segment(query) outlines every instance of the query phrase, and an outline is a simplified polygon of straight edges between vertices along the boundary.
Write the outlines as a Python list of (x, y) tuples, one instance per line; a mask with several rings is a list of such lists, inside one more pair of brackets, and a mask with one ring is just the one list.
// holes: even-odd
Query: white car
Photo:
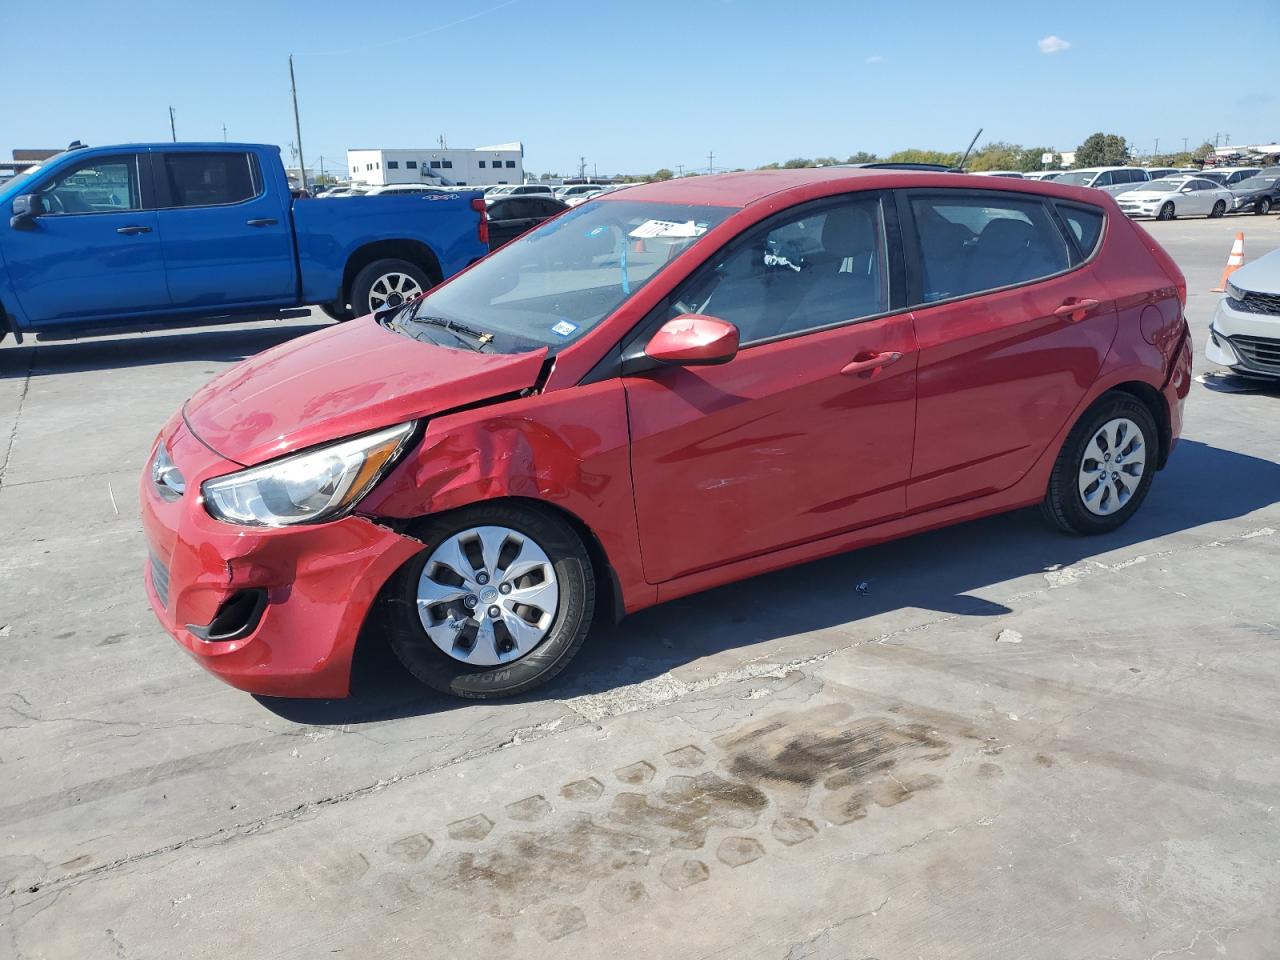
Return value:
[(1043, 181), (1051, 181), (1059, 178), (1067, 171), (1059, 170), (1042, 170), (1038, 171), (1025, 172), (1022, 175), (1024, 179)]
[(554, 195), (572, 207), (603, 191), (605, 186), (601, 184), (578, 184), (561, 187)]
[(426, 184), (395, 184), (377, 185), (367, 191), (366, 196), (387, 195), (406, 195), (436, 193), (442, 192), (442, 188)]
[(550, 197), (554, 198), (555, 192), (551, 185), (544, 184), (516, 184), (512, 185), (503, 185), (486, 190), (485, 195), (486, 199), (502, 196), (535, 195)]
[(1222, 217), (1232, 206), (1234, 198), (1230, 191), (1208, 179), (1186, 175), (1152, 181), (1140, 187), (1119, 194), (1116, 199), (1122, 211), (1131, 217), (1152, 217), (1159, 220), (1171, 220), (1179, 216), (1192, 216), (1201, 215), (1212, 218)]
[(1146, 183), (1151, 179), (1146, 169), (1137, 167), (1093, 167), (1076, 169), (1065, 172), (1053, 182), (1067, 185), (1091, 187), (1102, 190), (1114, 196), (1132, 189), (1138, 184)]
[(1212, 362), (1229, 367), (1235, 372), (1251, 376), (1280, 378), (1280, 251), (1274, 251), (1233, 272), (1227, 284), (1226, 295), (1219, 302), (1211, 324), (1205, 355)]
[(969, 171), (975, 175), (983, 176), (1020, 179), (1024, 179), (1024, 175), (1021, 171), (1001, 170), (990, 170), (988, 171)]

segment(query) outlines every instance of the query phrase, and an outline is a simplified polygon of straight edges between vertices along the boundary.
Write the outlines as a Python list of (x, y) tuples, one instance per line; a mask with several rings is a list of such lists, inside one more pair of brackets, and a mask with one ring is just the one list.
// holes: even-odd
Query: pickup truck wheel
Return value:
[(434, 285), (426, 271), (409, 261), (388, 258), (372, 262), (359, 271), (352, 284), (351, 304), (355, 315), (362, 315), (380, 310), (397, 307), (405, 302), (416, 298)]

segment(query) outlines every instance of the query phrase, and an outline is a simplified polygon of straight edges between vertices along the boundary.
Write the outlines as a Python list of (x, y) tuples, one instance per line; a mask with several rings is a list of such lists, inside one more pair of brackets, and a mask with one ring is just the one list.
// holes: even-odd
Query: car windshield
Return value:
[(1056, 178), (1056, 182), (1063, 184), (1087, 186), (1098, 174), (1093, 171), (1075, 171), (1065, 173)]
[[(483, 346), (495, 352), (523, 352), (543, 345), (558, 349), (584, 335), (654, 277), (663, 267), (735, 212), (736, 208), (682, 205), (619, 200), (580, 205), (530, 231), (419, 301), (414, 316), (460, 325), (492, 335)], [(396, 328), (413, 335), (413, 323)]]

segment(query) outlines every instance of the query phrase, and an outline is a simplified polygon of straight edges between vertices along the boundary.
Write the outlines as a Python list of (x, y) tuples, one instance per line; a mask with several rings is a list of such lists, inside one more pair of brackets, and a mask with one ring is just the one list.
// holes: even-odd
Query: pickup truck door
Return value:
[(199, 150), (167, 149), (152, 153), (159, 210), (159, 227), (172, 305), (179, 310), (257, 305), (294, 305), (297, 297), (297, 272), (290, 216), (291, 198), (274, 177), (266, 177), (255, 152), (244, 150)]
[(4, 259), (27, 322), (37, 327), (75, 319), (132, 315), (168, 307), (169, 301), (146, 154), (128, 152), (87, 157), (78, 163), (62, 166), (32, 187), (40, 214), (16, 227), (9, 225), (7, 209), (2, 222)]

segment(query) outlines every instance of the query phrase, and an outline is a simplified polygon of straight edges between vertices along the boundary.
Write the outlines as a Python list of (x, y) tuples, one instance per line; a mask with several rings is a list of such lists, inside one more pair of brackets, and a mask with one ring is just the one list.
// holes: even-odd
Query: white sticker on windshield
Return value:
[(693, 238), (702, 235), (708, 228), (691, 220), (686, 222), (677, 222), (651, 219), (638, 226), (629, 233), (630, 238), (643, 239), (663, 237), (672, 238)]
[(577, 325), (565, 320), (561, 320), (551, 328), (553, 332), (560, 336), (568, 336), (576, 331)]

